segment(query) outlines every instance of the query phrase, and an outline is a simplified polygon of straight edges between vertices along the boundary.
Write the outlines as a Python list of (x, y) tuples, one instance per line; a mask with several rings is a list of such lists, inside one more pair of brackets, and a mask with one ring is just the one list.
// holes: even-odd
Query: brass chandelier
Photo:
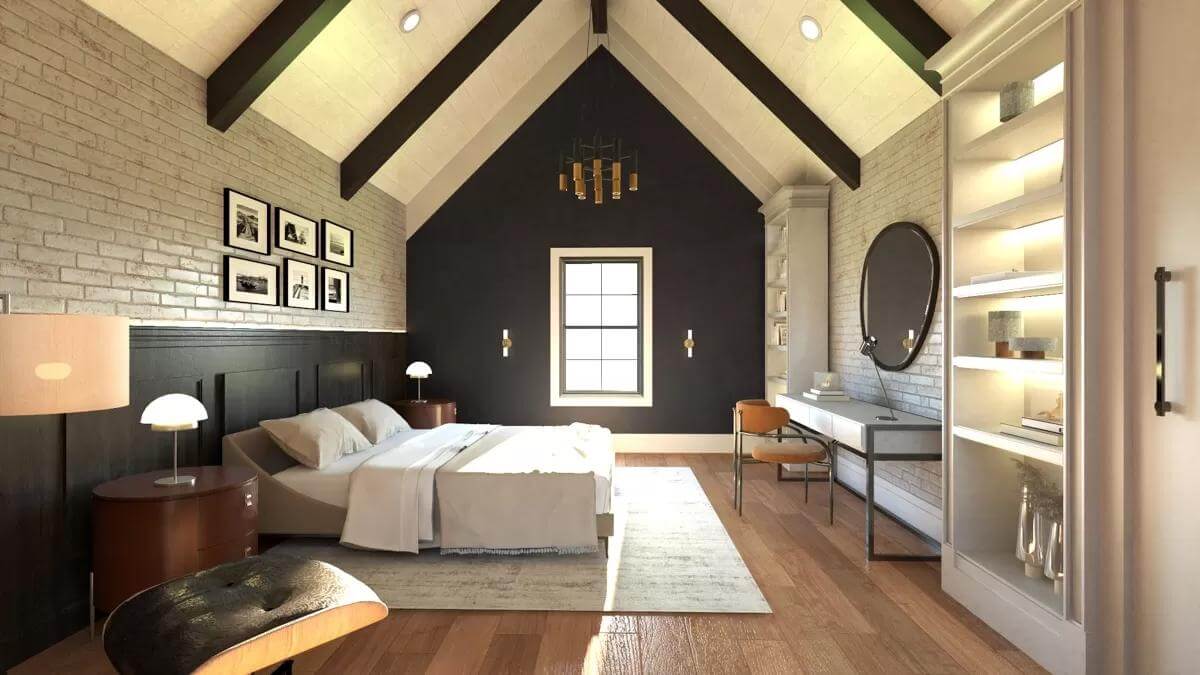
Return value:
[(613, 200), (621, 199), (623, 187), (623, 163), (632, 158), (634, 168), (628, 174), (628, 192), (638, 192), (638, 150), (634, 150), (632, 155), (624, 154), (622, 138), (616, 137), (606, 140), (597, 132), (589, 143), (583, 138), (573, 139), (571, 153), (565, 156), (560, 154), (558, 165), (558, 188), (560, 192), (573, 191), (577, 200), (586, 200), (590, 192), (594, 205), (604, 204), (604, 194), (610, 194)]

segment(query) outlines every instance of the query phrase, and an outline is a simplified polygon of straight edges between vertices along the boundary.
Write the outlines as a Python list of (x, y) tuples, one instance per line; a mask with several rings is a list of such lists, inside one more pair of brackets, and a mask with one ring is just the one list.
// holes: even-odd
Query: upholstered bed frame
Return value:
[[(285, 485), (273, 476), (298, 463), (281, 450), (261, 426), (225, 436), (222, 440), (223, 460), (224, 465), (247, 467), (257, 473), (259, 485), (259, 532), (265, 534), (299, 535), (304, 536), (340, 537), (346, 517), (346, 509), (311, 498)], [(612, 512), (596, 515), (598, 536), (606, 539), (612, 535), (614, 528)]]

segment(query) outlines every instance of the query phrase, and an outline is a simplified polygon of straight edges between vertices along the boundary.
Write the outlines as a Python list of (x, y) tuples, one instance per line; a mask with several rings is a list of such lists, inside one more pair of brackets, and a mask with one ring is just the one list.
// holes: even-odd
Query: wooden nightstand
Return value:
[(94, 598), (97, 611), (108, 612), (135, 593), (167, 580), (194, 573), (221, 563), (254, 555), (258, 550), (258, 482), (253, 471), (240, 467), (206, 466), (181, 468), (179, 473), (197, 476), (195, 486), (159, 487), (154, 485), (154, 479), (170, 474), (169, 470), (126, 476), (100, 485), (92, 491)]
[(425, 429), (434, 428), (443, 424), (456, 422), (456, 402), (445, 399), (426, 399), (424, 400), (406, 400), (394, 401), (389, 404), (415, 429)]

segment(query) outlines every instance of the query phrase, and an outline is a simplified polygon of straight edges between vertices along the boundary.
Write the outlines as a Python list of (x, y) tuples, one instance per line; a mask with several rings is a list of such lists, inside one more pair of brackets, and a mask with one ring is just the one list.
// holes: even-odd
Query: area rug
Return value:
[(331, 540), (289, 540), (271, 549), (270, 554), (286, 554), (323, 560), (346, 571), (368, 584), (393, 609), (519, 610), (699, 613), (768, 613), (772, 611), (690, 468), (616, 467), (614, 475), (614, 510), (616, 534), (609, 543), (609, 554), (509, 556), (444, 556), (432, 550), (418, 555), (362, 551), (344, 548)]

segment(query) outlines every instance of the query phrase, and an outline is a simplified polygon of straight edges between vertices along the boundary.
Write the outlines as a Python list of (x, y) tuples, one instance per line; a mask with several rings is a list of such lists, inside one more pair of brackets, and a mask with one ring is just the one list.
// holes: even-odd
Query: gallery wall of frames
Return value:
[(223, 262), (223, 300), (232, 302), (346, 313), (350, 312), (351, 294), (349, 269), (354, 267), (355, 242), (353, 229), (327, 219), (318, 221), (227, 187), (224, 192), (224, 246), (264, 256), (283, 255), (280, 263), (226, 253)]

